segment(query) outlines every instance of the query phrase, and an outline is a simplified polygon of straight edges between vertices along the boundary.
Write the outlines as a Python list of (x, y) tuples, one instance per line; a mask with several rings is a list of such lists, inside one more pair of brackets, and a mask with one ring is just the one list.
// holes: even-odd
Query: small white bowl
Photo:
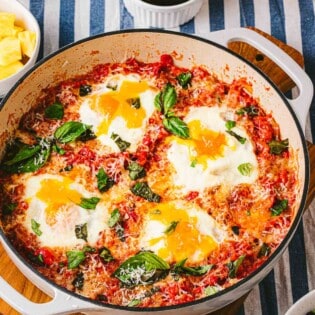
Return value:
[(7, 78), (0, 80), (0, 98), (4, 96), (11, 88), (22, 76), (25, 73), (34, 65), (37, 59), (40, 45), (40, 29), (37, 21), (30, 11), (19, 2), (16, 0), (0, 0), (0, 12), (5, 12), (14, 13), (16, 16), (16, 24), (23, 27), (27, 30), (36, 32), (36, 41), (35, 48), (32, 55), (25, 65), (19, 71)]
[(155, 5), (145, 2), (141, 0), (124, 0), (125, 6), (129, 12), (134, 18), (135, 22), (138, 26), (146, 27), (167, 28), (173, 28), (183, 24), (187, 22), (193, 18), (199, 11), (204, 1), (205, 0), (189, 0), (180, 4), (174, 5)]
[(307, 313), (312, 311), (315, 310), (315, 290), (313, 290), (311, 291), (302, 297), (295, 303), (291, 306), (289, 310), (284, 314), (286, 315), (306, 315)]

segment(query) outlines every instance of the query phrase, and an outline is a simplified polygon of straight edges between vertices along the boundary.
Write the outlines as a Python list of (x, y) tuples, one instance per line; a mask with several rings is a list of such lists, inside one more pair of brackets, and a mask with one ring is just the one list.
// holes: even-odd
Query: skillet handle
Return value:
[(246, 28), (233, 28), (209, 33), (203, 33), (197, 34), (203, 37), (227, 47), (229, 43), (238, 41), (246, 43), (254, 47), (267, 56), (281, 68), (294, 82), (298, 86), (299, 94), (294, 100), (287, 99), (295, 113), (302, 128), (304, 133), (305, 133), (306, 122), (313, 95), (313, 85), (311, 80), (302, 68), (286, 53), (276, 45), (261, 35), (254, 31)]
[[(74, 312), (83, 311), (87, 311), (91, 310), (95, 311), (99, 310), (103, 314), (113, 314), (112, 310), (107, 311), (103, 308), (91, 305), (90, 303), (84, 301), (73, 297), (55, 288), (53, 289), (54, 293), (53, 299), (49, 302), (40, 304), (32, 302), (26, 298), (12, 287), (0, 276), (0, 297), (21, 314), (26, 315), (62, 315), (69, 314)], [(91, 314), (96, 314), (94, 313), (88, 313)]]

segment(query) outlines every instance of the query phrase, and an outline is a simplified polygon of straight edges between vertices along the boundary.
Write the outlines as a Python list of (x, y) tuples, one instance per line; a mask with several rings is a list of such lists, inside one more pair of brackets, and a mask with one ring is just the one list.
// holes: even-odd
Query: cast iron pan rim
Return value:
[(242, 286), (255, 277), (277, 258), (280, 253), (285, 250), (294, 234), (300, 222), (306, 202), (307, 195), (310, 178), (310, 170), (307, 146), (304, 134), (296, 116), (287, 99), (274, 83), (270, 79), (270, 78), (259, 69), (241, 56), (237, 54), (225, 47), (213, 41), (198, 37), (194, 35), (159, 29), (129, 29), (123, 30), (108, 32), (88, 37), (67, 45), (52, 53), (42, 59), (38, 62), (18, 80), (11, 90), (5, 96), (0, 104), (0, 111), (7, 100), (19, 85), (22, 82), (37, 68), (48, 60), (68, 49), (76, 46), (88, 41), (103, 37), (128, 33), (161, 33), (190, 38), (206, 43), (221, 49), (233, 55), (258, 72), (272, 87), (278, 94), (290, 112), (295, 122), (302, 143), (305, 166), (305, 179), (304, 188), (302, 193), (300, 205), (289, 231), (281, 243), (278, 247), (263, 264), (248, 276), (230, 287), (204, 298), (182, 304), (169, 306), (155, 307), (147, 307), (141, 308), (116, 305), (99, 302), (70, 291), (58, 285), (46, 278), (40, 273), (21, 256), (9, 241), (1, 228), (0, 235), (9, 247), (20, 260), (34, 273), (54, 287), (81, 300), (97, 305), (114, 309), (135, 312), (151, 312), (173, 310), (195, 305), (221, 297)]

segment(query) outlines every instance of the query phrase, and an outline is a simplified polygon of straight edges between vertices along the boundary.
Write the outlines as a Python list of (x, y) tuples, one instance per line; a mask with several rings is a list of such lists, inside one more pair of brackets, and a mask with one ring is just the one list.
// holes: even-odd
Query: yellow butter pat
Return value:
[(0, 64), (0, 80), (4, 79), (14, 74), (23, 67), (23, 66), (22, 62), (18, 61), (17, 61), (5, 66), (1, 66)]
[(15, 37), (6, 37), (0, 40), (0, 65), (2, 66), (6, 66), (14, 62), (22, 59), (21, 48), (19, 39)]
[(22, 52), (22, 54), (27, 55), (25, 56), (31, 57), (32, 54), (34, 50), (36, 42), (36, 36), (35, 32), (25, 30), (27, 31), (18, 32), (18, 38), (20, 41)]

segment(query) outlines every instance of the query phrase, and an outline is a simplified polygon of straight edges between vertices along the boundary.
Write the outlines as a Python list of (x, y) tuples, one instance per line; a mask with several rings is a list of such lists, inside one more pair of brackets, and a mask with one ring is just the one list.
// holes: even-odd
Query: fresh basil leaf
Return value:
[(177, 224), (178, 226), (179, 221), (172, 221), (168, 227), (166, 228), (164, 232), (165, 234), (169, 234), (175, 231)]
[(31, 219), (31, 227), (33, 231), (37, 236), (41, 236), (42, 235), (42, 231), (40, 229), (40, 224), (33, 219)]
[(129, 307), (133, 307), (137, 306), (141, 303), (141, 299), (134, 299), (130, 301), (127, 306)]
[[(13, 157), (12, 157), (8, 160), (7, 161), (5, 156), (4, 160), (5, 160), (3, 164), (7, 166), (11, 166), (12, 165), (28, 159), (32, 157), (38, 152), (40, 151), (41, 147), (39, 144), (33, 145), (29, 145), (19, 142), (17, 142), (13, 145), (16, 145), (16, 149), (18, 149), (18, 150)], [(11, 146), (8, 150), (14, 150)]]
[(86, 84), (82, 84), (79, 89), (79, 95), (81, 96), (85, 96), (91, 93), (92, 91), (92, 89), (91, 85)]
[(118, 208), (117, 208), (113, 210), (107, 223), (109, 224), (107, 225), (111, 228), (113, 227), (120, 221), (121, 217), (120, 213)]
[(187, 260), (187, 258), (186, 258), (175, 264), (172, 271), (176, 274), (183, 274), (195, 276), (199, 276), (203, 275), (209, 271), (214, 266), (212, 265), (206, 265), (202, 266), (192, 267), (185, 266), (185, 264)]
[(190, 84), (191, 84), (192, 74), (189, 72), (185, 72), (180, 74), (176, 77), (176, 78), (178, 82), (181, 86), (183, 89), (187, 89)]
[(270, 149), (270, 153), (275, 155), (279, 155), (288, 149), (289, 144), (289, 140), (287, 139), (285, 139), (281, 141), (273, 140), (268, 143)]
[(97, 186), (100, 192), (105, 192), (109, 190), (115, 183), (115, 181), (107, 175), (103, 168), (100, 168), (96, 176), (97, 178)]
[(239, 235), (239, 233), (240, 227), (238, 226), (232, 226), (231, 228), (233, 232), (235, 235)]
[(16, 208), (17, 207), (17, 203), (9, 203), (11, 204), (6, 204), (3, 206), (2, 213), (4, 215), (11, 215)]
[(109, 249), (105, 247), (102, 247), (99, 251), (99, 255), (102, 259), (105, 262), (109, 262), (114, 260), (114, 259)]
[[(4, 161), (0, 168), (7, 173), (19, 173), (34, 172), (42, 167), (47, 161), (50, 155), (51, 149), (51, 145), (48, 141), (44, 139), (40, 139), (33, 152), (33, 148), (27, 148), (28, 145), (21, 143), (18, 145), (20, 149), (14, 152), (13, 156), (11, 153), (4, 157)], [(9, 165), (4, 164), (9, 161)], [(23, 148), (21, 152), (21, 147)]]
[(96, 136), (92, 129), (88, 129), (82, 133), (82, 134), (76, 139), (81, 141), (83, 142), (87, 142), (85, 141), (91, 140), (96, 138)]
[(82, 224), (76, 225), (75, 226), (75, 234), (77, 239), (82, 239), (86, 241), (87, 241), (88, 232), (87, 229), (87, 223)]
[(276, 199), (273, 205), (270, 209), (272, 216), (277, 216), (281, 214), (282, 212), (288, 208), (288, 200), (286, 199), (281, 199), (283, 200)]
[(243, 163), (239, 165), (238, 166), (237, 168), (240, 173), (244, 176), (250, 176), (254, 168), (252, 164), (250, 163)]
[(197, 165), (198, 162), (197, 159), (193, 159), (195, 160), (191, 161), (190, 167), (194, 167), (193, 168)]
[(45, 109), (44, 114), (45, 118), (52, 119), (62, 119), (64, 116), (64, 108), (62, 104), (56, 102), (56, 103), (53, 104), (49, 106)]
[(139, 97), (135, 97), (137, 98), (130, 98), (126, 100), (128, 104), (132, 107), (136, 109), (139, 109), (141, 106), (141, 102)]
[(91, 126), (82, 123), (77, 121), (68, 121), (56, 129), (54, 136), (56, 140), (62, 143), (68, 143), (74, 141), (87, 131), (89, 129), (91, 129)]
[(174, 116), (169, 116), (171, 117), (166, 117), (162, 120), (164, 126), (169, 132), (182, 138), (189, 138), (189, 129), (186, 123), (178, 117)]
[(146, 172), (144, 168), (136, 162), (135, 161), (131, 161), (128, 166), (127, 168), (129, 171), (129, 175), (130, 179), (135, 180), (142, 178), (146, 176)]
[(246, 142), (246, 138), (242, 137), (233, 131), (231, 130), (226, 130), (227, 133), (234, 137), (242, 144), (244, 144)]
[(151, 202), (155, 202), (159, 203), (161, 201), (161, 197), (157, 194), (152, 191), (148, 185), (148, 183), (146, 182), (138, 182), (133, 186), (131, 187), (131, 191), (134, 195), (139, 196)]
[(236, 126), (236, 122), (231, 120), (227, 120), (225, 124), (225, 127), (228, 129), (226, 130), (230, 130)]
[(97, 250), (96, 249), (88, 245), (84, 246), (82, 251), (85, 253), (93, 253)]
[(80, 271), (72, 282), (72, 285), (77, 289), (82, 290), (84, 283), (84, 274), (81, 272)]
[(151, 284), (160, 279), (164, 278), (167, 274), (170, 268), (167, 262), (166, 262), (158, 256), (151, 252), (143, 251), (131, 257), (121, 264), (116, 270), (113, 274), (116, 278), (120, 280), (124, 285), (128, 287), (132, 287), (138, 285), (144, 285)]
[(246, 256), (244, 254), (234, 261), (228, 263), (227, 266), (229, 270), (229, 277), (232, 278), (236, 278), (236, 275), (239, 268), (243, 261)]
[(128, 142), (123, 140), (118, 134), (112, 133), (111, 138), (116, 144), (120, 150), (122, 152), (126, 151), (126, 150), (131, 144)]
[(65, 154), (65, 150), (61, 148), (56, 144), (53, 144), (52, 146), (52, 150), (61, 155), (64, 155)]
[(265, 256), (269, 256), (270, 252), (271, 252), (271, 248), (265, 243), (263, 243), (258, 253), (258, 258), (264, 257)]
[(169, 83), (167, 83), (164, 87), (162, 91), (157, 94), (154, 100), (154, 104), (156, 108), (164, 114), (167, 115), (170, 109), (173, 108), (177, 101), (177, 96), (175, 88)]
[(236, 111), (236, 114), (241, 115), (247, 114), (248, 115), (252, 117), (257, 116), (259, 113), (259, 108), (255, 106), (251, 105), (253, 106), (246, 106), (241, 108)]
[(80, 202), (79, 206), (85, 209), (91, 210), (95, 210), (95, 209), (97, 205), (100, 200), (100, 198), (96, 197), (92, 197), (90, 198), (81, 198), (81, 202)]
[(205, 288), (204, 291), (205, 296), (209, 296), (214, 294), (218, 292), (219, 291), (217, 287), (215, 286), (209, 286)]
[(84, 261), (86, 257), (84, 252), (79, 250), (74, 250), (66, 252), (66, 254), (68, 261), (68, 269), (73, 269), (77, 267)]

